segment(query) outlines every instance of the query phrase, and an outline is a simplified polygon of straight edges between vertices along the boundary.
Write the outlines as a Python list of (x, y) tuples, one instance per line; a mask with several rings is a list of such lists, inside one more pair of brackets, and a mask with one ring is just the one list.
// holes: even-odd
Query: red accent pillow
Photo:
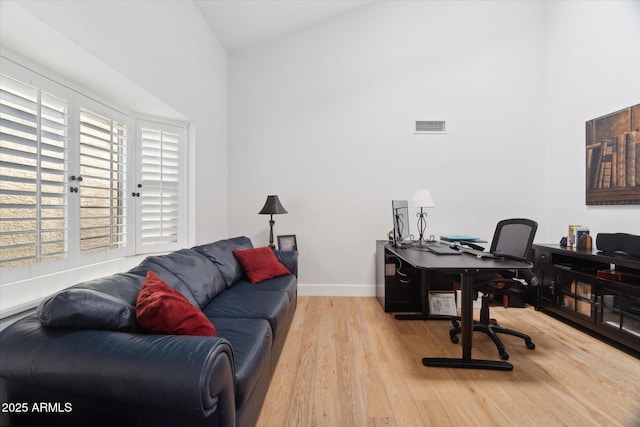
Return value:
[(264, 247), (232, 251), (234, 255), (242, 266), (251, 283), (254, 284), (276, 277), (291, 274), (289, 270), (278, 260), (270, 247)]
[(136, 317), (143, 330), (148, 333), (161, 334), (207, 336), (218, 336), (215, 327), (199, 309), (194, 306), (179, 292), (170, 287), (153, 271), (149, 270), (138, 296), (136, 307)]

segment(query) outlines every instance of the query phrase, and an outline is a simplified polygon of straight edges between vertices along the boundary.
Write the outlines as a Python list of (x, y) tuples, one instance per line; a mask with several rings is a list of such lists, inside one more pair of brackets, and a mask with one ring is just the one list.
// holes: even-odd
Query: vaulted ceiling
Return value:
[(193, 0), (206, 18), (217, 37), (227, 50), (231, 53), (295, 31), (336, 17), (375, 2), (374, 0), (228, 0)]

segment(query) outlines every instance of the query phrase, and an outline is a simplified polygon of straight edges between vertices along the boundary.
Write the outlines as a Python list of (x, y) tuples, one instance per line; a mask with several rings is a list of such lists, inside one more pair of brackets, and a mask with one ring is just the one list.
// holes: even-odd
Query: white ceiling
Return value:
[(339, 15), (370, 4), (376, 0), (194, 0), (218, 38), (227, 50), (232, 53), (239, 50), (295, 31), (300, 29), (335, 17)]

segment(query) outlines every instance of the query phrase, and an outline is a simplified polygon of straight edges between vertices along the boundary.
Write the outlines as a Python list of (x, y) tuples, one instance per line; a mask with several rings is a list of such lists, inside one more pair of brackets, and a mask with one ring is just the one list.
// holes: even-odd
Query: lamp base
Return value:
[(270, 229), (269, 240), (269, 244), (268, 246), (273, 250), (275, 250), (274, 240), (273, 231), (273, 227), (275, 223), (274, 219), (273, 221), (273, 217), (271, 214), (271, 217), (269, 221)]

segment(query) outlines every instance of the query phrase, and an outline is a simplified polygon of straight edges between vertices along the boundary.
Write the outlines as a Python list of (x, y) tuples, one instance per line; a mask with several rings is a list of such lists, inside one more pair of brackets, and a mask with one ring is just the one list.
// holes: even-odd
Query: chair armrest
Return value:
[(293, 275), (297, 277), (298, 271), (298, 251), (287, 251), (275, 250), (274, 252), (277, 258)]
[(95, 399), (143, 405), (171, 410), (195, 417), (207, 416), (218, 409), (235, 419), (235, 382), (233, 353), (230, 345), (225, 339), (218, 337), (147, 335), (97, 330), (80, 330), (43, 328), (37, 318), (31, 317), (17, 322), (0, 333), (0, 377), (39, 388), (90, 397)]

